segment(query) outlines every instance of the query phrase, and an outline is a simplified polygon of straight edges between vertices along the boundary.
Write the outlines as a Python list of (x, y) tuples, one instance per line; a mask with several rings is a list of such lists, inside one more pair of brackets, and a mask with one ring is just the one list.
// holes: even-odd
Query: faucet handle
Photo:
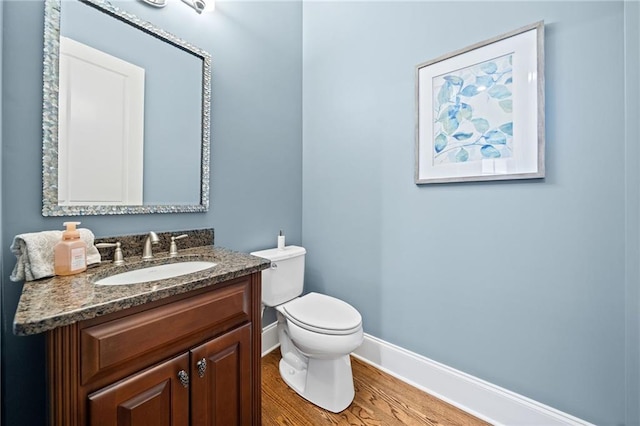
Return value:
[(118, 241), (114, 243), (98, 243), (94, 245), (98, 248), (104, 248), (115, 247), (115, 249), (113, 259), (113, 264), (116, 265), (123, 265), (124, 263), (123, 255), (121, 247), (121, 243)]
[(176, 257), (178, 254), (178, 250), (177, 245), (175, 241), (181, 239), (188, 237), (188, 234), (181, 234), (183, 235), (176, 236), (172, 236), (171, 239), (169, 254), (170, 257)]

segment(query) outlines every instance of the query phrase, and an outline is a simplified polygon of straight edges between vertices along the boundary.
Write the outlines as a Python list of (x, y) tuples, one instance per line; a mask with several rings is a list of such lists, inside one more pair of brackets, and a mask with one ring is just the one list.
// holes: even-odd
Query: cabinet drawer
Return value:
[(80, 334), (82, 384), (85, 384), (97, 376), (112, 372), (125, 363), (132, 364), (149, 363), (166, 356), (166, 349), (177, 350), (203, 338), (250, 320), (250, 284), (247, 279), (236, 284), (141, 312), (83, 329)]

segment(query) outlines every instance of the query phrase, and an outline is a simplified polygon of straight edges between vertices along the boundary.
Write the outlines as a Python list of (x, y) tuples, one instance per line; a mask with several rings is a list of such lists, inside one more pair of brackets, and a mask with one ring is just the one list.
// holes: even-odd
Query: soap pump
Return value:
[(56, 275), (70, 275), (82, 272), (87, 269), (86, 258), (86, 243), (80, 239), (80, 232), (75, 228), (81, 222), (66, 222), (62, 224), (67, 228), (62, 233), (62, 240), (55, 245), (54, 250), (54, 271)]

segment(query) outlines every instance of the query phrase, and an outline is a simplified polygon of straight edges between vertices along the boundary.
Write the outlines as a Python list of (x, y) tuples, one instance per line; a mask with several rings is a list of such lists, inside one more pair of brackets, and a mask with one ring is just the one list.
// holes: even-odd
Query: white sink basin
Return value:
[(151, 267), (128, 271), (113, 275), (97, 280), (94, 284), (101, 285), (120, 285), (133, 284), (172, 278), (200, 271), (211, 268), (218, 264), (208, 261), (186, 261), (181, 262), (151, 266)]

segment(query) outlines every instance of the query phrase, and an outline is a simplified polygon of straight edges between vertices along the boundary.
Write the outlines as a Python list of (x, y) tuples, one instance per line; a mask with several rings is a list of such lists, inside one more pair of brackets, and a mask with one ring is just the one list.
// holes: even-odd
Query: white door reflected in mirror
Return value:
[(63, 205), (143, 205), (144, 104), (145, 69), (69, 38), (60, 36), (59, 125), (58, 204)]

